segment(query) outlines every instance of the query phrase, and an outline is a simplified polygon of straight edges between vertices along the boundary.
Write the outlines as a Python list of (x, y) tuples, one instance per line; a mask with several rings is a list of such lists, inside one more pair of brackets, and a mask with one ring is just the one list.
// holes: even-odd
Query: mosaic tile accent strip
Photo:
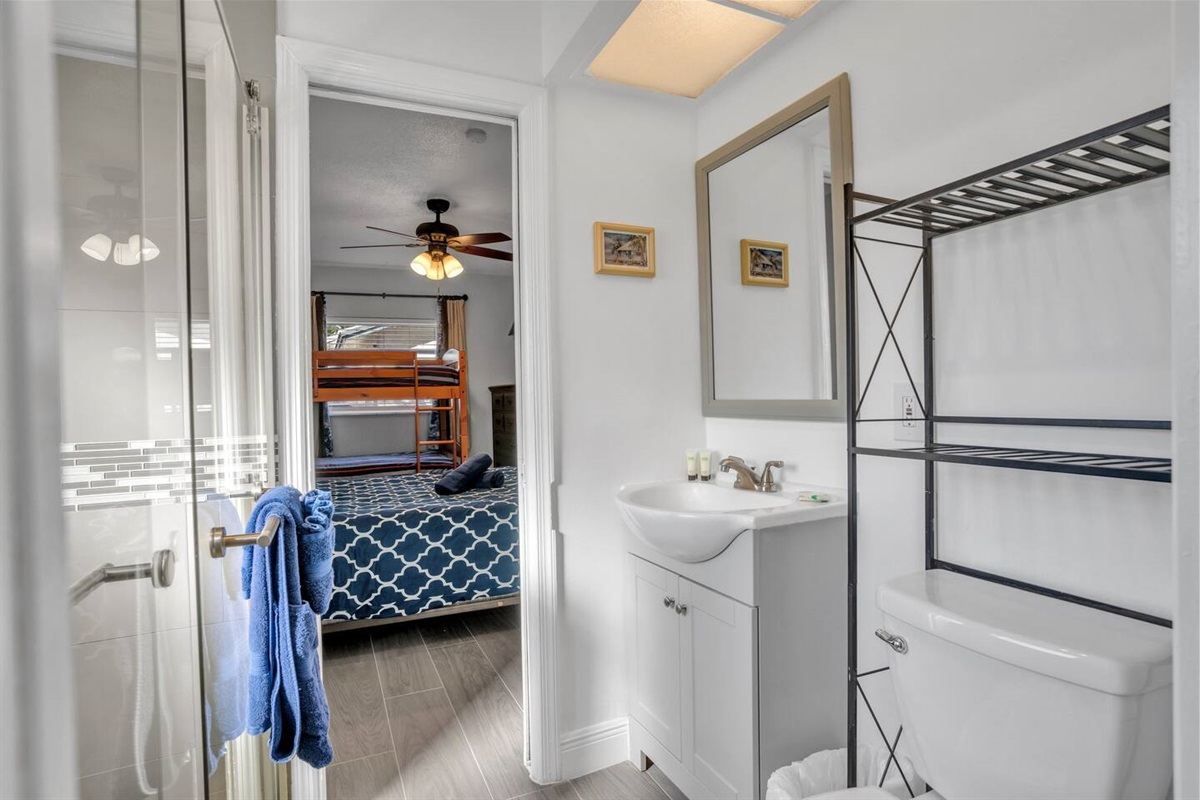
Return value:
[[(191, 499), (193, 478), (191, 461), (192, 439), (64, 443), (61, 448), (63, 506), (67, 511), (185, 502)], [(196, 495), (200, 500), (256, 492), (269, 473), (276, 449), (273, 437), (263, 435), (227, 438), (213, 437), (194, 440)]]

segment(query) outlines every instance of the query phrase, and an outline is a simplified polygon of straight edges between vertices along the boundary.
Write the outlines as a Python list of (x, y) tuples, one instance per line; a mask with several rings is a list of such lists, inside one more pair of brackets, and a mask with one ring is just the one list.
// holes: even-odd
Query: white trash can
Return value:
[[(846, 748), (816, 752), (802, 760), (776, 770), (770, 777), (767, 785), (766, 800), (798, 800), (847, 789)], [(889, 755), (887, 748), (879, 746), (860, 745), (857, 749), (857, 786), (862, 787), (878, 787), (886, 769), (886, 778), (881, 789), (898, 798), (909, 798), (908, 790), (895, 763), (887, 770)], [(897, 756), (897, 760), (912, 786), (913, 791), (919, 793), (918, 782), (910, 762), (902, 756)]]

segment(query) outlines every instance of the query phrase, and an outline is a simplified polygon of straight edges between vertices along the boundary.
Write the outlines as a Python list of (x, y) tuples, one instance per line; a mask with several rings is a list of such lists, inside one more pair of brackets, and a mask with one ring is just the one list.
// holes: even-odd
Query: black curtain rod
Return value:
[(397, 298), (437, 299), (440, 297), (449, 300), (455, 300), (460, 299), (465, 301), (469, 300), (468, 295), (437, 295), (415, 294), (403, 294), (380, 292), (358, 292), (336, 291), (312, 291), (311, 294), (325, 296), (344, 296), (375, 297), (383, 299)]

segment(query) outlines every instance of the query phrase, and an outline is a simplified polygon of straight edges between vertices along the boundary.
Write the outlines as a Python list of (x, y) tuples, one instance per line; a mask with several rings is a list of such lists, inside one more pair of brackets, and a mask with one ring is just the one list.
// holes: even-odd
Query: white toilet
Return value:
[(889, 661), (904, 730), (903, 739), (921, 777), (947, 800), (1054, 798), (1159, 800), (1167, 797), (1171, 780), (1171, 634), (1170, 629), (941, 570), (903, 576), (880, 587), (878, 596), (887, 634), (896, 637)]

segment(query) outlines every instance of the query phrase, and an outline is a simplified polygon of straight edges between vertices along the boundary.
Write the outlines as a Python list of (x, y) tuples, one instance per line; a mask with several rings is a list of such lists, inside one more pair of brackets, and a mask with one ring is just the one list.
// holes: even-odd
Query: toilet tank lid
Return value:
[(940, 569), (910, 574), (881, 585), (877, 595), (877, 604), (884, 613), (942, 639), (1009, 664), (1114, 695), (1135, 695), (1156, 689), (1171, 683), (1172, 634), (1171, 629)]

